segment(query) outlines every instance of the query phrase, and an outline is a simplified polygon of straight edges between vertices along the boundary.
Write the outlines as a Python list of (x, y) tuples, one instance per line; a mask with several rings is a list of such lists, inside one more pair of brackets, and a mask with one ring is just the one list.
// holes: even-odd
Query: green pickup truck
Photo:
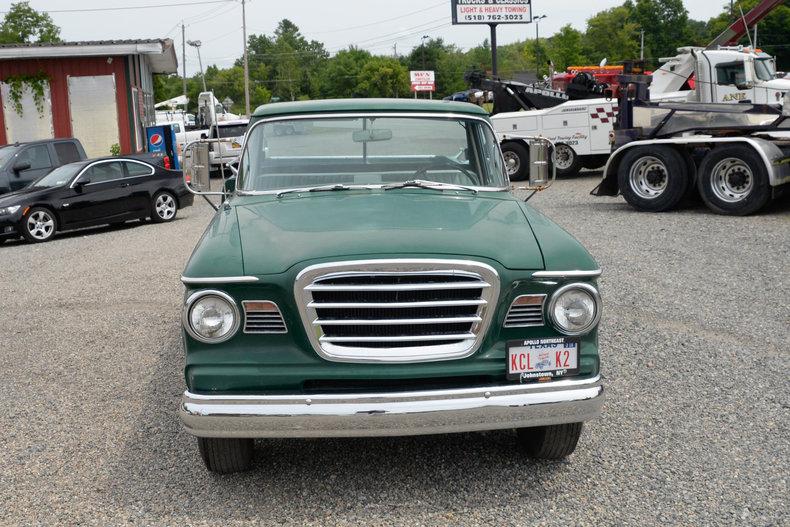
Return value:
[[(270, 104), (259, 108), (250, 121), (236, 179), (191, 256), (181, 279), (186, 287), (183, 315), (186, 387), (178, 413), (187, 432), (197, 437), (200, 453), (209, 470), (226, 474), (252, 466), (254, 438), (296, 438), (392, 436), (517, 429), (514, 439), (531, 458), (558, 459), (574, 452), (584, 422), (600, 414), (603, 398), (597, 335), (602, 306), (596, 283), (600, 271), (595, 261), (573, 237), (510, 193), (502, 155), (487, 114), (472, 104), (437, 101), (359, 99)], [(190, 176), (191, 190), (209, 194), (203, 177)], [(300, 133), (277, 133), (286, 125)]]

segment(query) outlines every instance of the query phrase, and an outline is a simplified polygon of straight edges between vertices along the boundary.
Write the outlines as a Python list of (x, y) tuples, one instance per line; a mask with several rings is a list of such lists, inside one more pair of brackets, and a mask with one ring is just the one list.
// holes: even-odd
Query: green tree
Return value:
[(356, 94), (363, 97), (402, 97), (408, 94), (410, 90), (410, 85), (408, 69), (396, 59), (389, 57), (374, 57), (366, 62), (359, 74), (359, 81), (355, 90)]
[(651, 59), (648, 61), (655, 65), (659, 57), (674, 56), (678, 47), (690, 45), (693, 38), (690, 30), (688, 13), (683, 4), (682, 0), (637, 0), (634, 5), (629, 1), (625, 3), (631, 6), (631, 21), (637, 26), (636, 30), (644, 30), (645, 37), (645, 57)]
[(60, 28), (54, 24), (49, 14), (38, 12), (29, 6), (29, 2), (25, 1), (11, 4), (10, 8), (0, 23), (0, 43), (39, 43), (60, 42)]
[(555, 70), (560, 71), (564, 71), (567, 67), (577, 65), (582, 65), (588, 62), (588, 59), (584, 56), (583, 43), (584, 36), (581, 32), (575, 29), (569, 24), (561, 28), (559, 32), (554, 34), (549, 40), (548, 45), (548, 55), (550, 59), (554, 64)]
[(360, 73), (372, 57), (370, 52), (352, 46), (347, 49), (340, 51), (327, 61), (321, 72), (321, 96), (328, 98), (346, 98), (355, 96), (357, 87), (360, 81)]
[(597, 64), (601, 59), (606, 58), (610, 64), (626, 59), (639, 57), (639, 25), (632, 21), (633, 4), (627, 1), (624, 5), (599, 12), (588, 20), (584, 40), (584, 54), (591, 61)]

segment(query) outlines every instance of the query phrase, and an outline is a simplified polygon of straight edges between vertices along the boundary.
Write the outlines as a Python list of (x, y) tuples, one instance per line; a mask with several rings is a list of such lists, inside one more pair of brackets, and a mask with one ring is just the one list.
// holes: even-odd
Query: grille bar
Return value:
[(360, 319), (356, 320), (350, 319), (325, 320), (321, 319), (315, 319), (312, 325), (341, 325), (345, 326), (350, 325), (393, 325), (422, 324), (437, 324), (460, 323), (478, 323), (482, 321), (482, 318), (478, 316), (472, 316), (468, 317), (454, 317), (434, 318), (412, 319)]
[(311, 301), (307, 307), (319, 309), (322, 308), (385, 308), (440, 307), (467, 306), (482, 306), (487, 304), (487, 301), (483, 299), (470, 299), (468, 300), (425, 301), (403, 302), (323, 302)]
[(475, 339), (476, 335), (472, 333), (460, 333), (458, 334), (424, 335), (388, 336), (383, 337), (377, 336), (351, 336), (347, 337), (321, 336), (319, 341), (326, 342), (409, 342), (457, 340)]
[(345, 291), (414, 291), (437, 290), (479, 289), (492, 287), (488, 283), (480, 281), (474, 282), (454, 282), (448, 283), (442, 282), (434, 283), (412, 284), (389, 284), (355, 285), (311, 284), (304, 288), (308, 291), (328, 291), (332, 292)]

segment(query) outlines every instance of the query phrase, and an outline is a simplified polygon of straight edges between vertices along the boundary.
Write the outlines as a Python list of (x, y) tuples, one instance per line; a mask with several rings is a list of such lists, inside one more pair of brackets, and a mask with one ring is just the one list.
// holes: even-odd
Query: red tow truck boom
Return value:
[(710, 43), (706, 49), (714, 49), (719, 46), (736, 45), (740, 39), (744, 36), (750, 27), (752, 27), (765, 17), (775, 8), (784, 3), (785, 0), (762, 0), (760, 3), (742, 17), (738, 16), (736, 20)]

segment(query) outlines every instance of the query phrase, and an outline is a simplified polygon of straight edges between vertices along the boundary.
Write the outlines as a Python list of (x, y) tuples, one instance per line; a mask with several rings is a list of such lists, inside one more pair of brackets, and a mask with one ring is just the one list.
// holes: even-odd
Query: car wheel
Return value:
[(178, 208), (177, 202), (173, 194), (164, 191), (156, 194), (153, 199), (153, 203), (152, 220), (157, 223), (172, 221), (176, 216)]
[(700, 167), (697, 187), (702, 198), (708, 207), (716, 213), (728, 215), (746, 215), (756, 212), (770, 200), (771, 190), (764, 163), (753, 149), (742, 145), (733, 145), (714, 149), (704, 159)]
[(553, 156), (553, 161), (556, 168), (557, 176), (574, 176), (580, 171), (581, 167), (580, 158), (573, 149), (573, 148), (566, 144), (562, 143), (559, 143), (555, 145)]
[(245, 471), (253, 465), (254, 439), (226, 438), (198, 438), (198, 445), (200, 454), (208, 470), (220, 474), (226, 474)]
[(618, 183), (620, 191), (628, 203), (639, 210), (654, 212), (666, 211), (675, 207), (683, 198), (689, 183), (687, 164), (680, 154), (672, 148), (663, 146), (642, 147), (634, 148), (623, 156), (618, 168)]
[(517, 429), (517, 435), (519, 446), (525, 454), (533, 458), (555, 460), (565, 458), (574, 452), (582, 431), (583, 422), (538, 427)]
[(54, 214), (49, 209), (38, 207), (34, 207), (29, 210), (22, 220), (21, 231), (26, 240), (30, 242), (36, 243), (48, 241), (52, 238), (57, 230), (57, 220)]
[(505, 162), (507, 173), (511, 181), (522, 181), (528, 178), (529, 170), (529, 151), (523, 143), (515, 142), (507, 142), (502, 145), (502, 150)]

